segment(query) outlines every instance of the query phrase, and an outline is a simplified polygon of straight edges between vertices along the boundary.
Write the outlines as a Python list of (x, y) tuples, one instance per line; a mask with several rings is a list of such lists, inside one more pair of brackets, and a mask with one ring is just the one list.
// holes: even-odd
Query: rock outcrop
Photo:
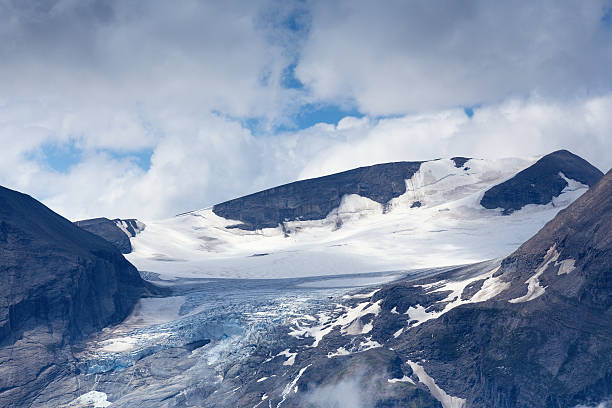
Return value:
[(612, 205), (612, 174), (610, 171), (602, 180), (566, 209), (562, 211), (539, 232), (503, 261), (500, 268), (493, 276), (508, 285), (500, 294), (485, 302), (460, 306), (411, 330), (398, 348), (408, 358), (425, 358), (427, 372), (446, 390), (465, 399), (468, 407), (518, 407), (571, 407), (587, 403), (597, 403), (612, 395)]
[[(312, 317), (308, 324), (292, 326), (291, 333), (271, 350), (264, 347), (251, 357), (251, 364), (260, 364), (259, 373), (271, 378), (262, 384), (245, 372), (242, 399), (255, 406), (263, 394), (274, 404), (281, 402), (288, 406), (311, 406), (313, 399), (332, 395), (348, 404), (347, 389), (366, 406), (385, 407), (425, 406), (462, 407), (518, 407), (567, 408), (579, 406), (596, 406), (612, 396), (612, 171), (503, 261), (489, 261), (469, 266), (453, 268), (424, 277), (412, 277), (385, 286), (371, 294), (354, 296), (321, 320)], [(296, 354), (295, 366), (291, 368), (293, 383), (272, 376), (286, 367), (269, 362), (269, 357), (288, 347)], [(320, 336), (315, 343), (313, 337), (295, 335), (302, 330)]]
[(76, 226), (27, 195), (0, 187), (0, 407), (27, 406), (40, 390), (57, 378), (67, 375), (73, 370), (70, 344), (106, 326), (118, 323), (128, 315), (139, 298), (149, 290), (137, 271), (111, 243)]
[(507, 215), (524, 207), (529, 204), (549, 204), (553, 198), (558, 196), (569, 185), (563, 177), (574, 180), (591, 187), (601, 179), (603, 173), (585, 160), (566, 150), (559, 150), (542, 157), (536, 163), (520, 172), (510, 179), (487, 190), (481, 201), (481, 205), (488, 209), (502, 208), (502, 214)]
[(216, 215), (229, 219), (241, 221), (236, 227), (249, 230), (278, 227), (283, 221), (324, 219), (334, 208), (339, 206), (343, 196), (347, 194), (358, 194), (383, 204), (406, 192), (405, 180), (411, 178), (414, 173), (418, 171), (422, 162), (395, 162), (363, 167), (322, 177), (293, 182), (219, 204), (213, 206), (213, 211)]
[(136, 219), (119, 219), (96, 218), (92, 219), (87, 219), (74, 222), (77, 226), (101, 237), (112, 243), (115, 247), (125, 254), (132, 252), (130, 237), (134, 237), (140, 232), (146, 228), (145, 224)]

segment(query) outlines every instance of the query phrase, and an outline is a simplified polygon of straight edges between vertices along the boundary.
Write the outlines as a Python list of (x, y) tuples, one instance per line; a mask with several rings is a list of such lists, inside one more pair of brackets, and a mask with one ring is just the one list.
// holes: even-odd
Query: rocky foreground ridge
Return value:
[(221, 405), (254, 406), (262, 402), (285, 407), (318, 407), (325, 401), (338, 404), (358, 403), (365, 407), (573, 407), (583, 404), (598, 404), (612, 396), (612, 171), (566, 209), (562, 211), (539, 232), (503, 261), (493, 261), (454, 269), (428, 277), (412, 278), (384, 286), (377, 291), (351, 296), (335, 309), (298, 319), (288, 327), (285, 337), (260, 346), (247, 362), (228, 370), (227, 387), (241, 387), (234, 400), (220, 400), (211, 394), (209, 406)]
[(76, 226), (27, 195), (0, 187), (0, 406), (7, 407), (28, 406), (41, 390), (55, 379), (68, 375), (73, 371), (71, 344), (102, 328), (122, 321), (130, 312), (138, 299), (154, 288), (141, 279), (137, 271), (111, 243)]

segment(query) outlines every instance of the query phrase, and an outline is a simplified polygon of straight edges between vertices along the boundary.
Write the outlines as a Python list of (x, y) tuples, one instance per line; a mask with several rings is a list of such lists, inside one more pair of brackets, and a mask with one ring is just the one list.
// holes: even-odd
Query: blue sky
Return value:
[(569, 2), (449, 2), (285, 1), (275, 0), (224, 2), (189, 0), (182, 2), (65, 0), (0, 2), (0, 89), (0, 139), (4, 148), (0, 169), (0, 184), (30, 193), (71, 219), (98, 216), (164, 217), (293, 180), (384, 161), (429, 159), (435, 157), (470, 156), (490, 158), (544, 154), (559, 148), (568, 148), (604, 170), (610, 168), (612, 91), (612, 36), (609, 1)]

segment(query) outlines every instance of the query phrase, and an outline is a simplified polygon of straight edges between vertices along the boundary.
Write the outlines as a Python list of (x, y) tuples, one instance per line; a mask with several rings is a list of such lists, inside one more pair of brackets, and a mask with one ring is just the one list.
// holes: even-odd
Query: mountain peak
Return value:
[(568, 185), (568, 178), (590, 187), (599, 181), (603, 175), (601, 171), (580, 157), (566, 150), (559, 150), (544, 156), (531, 166), (520, 172), (510, 179), (487, 190), (480, 203), (484, 208), (491, 209), (501, 208), (503, 214), (507, 215), (524, 207), (529, 204), (546, 204), (561, 193)]

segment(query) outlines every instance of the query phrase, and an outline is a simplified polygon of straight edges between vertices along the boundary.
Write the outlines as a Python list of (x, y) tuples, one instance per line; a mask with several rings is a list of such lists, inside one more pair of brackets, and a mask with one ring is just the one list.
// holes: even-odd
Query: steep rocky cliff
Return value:
[(135, 269), (111, 243), (74, 225), (29, 196), (0, 187), (0, 406), (26, 406), (40, 388), (72, 370), (70, 344), (99, 329), (119, 322), (127, 316), (140, 296), (147, 292), (146, 284)]
[(490, 279), (498, 279), (509, 287), (487, 302), (461, 306), (411, 332), (403, 348), (409, 354), (415, 355), (415, 350), (426, 350), (428, 372), (456, 395), (464, 396), (468, 406), (524, 407), (572, 407), (578, 404), (599, 402), (612, 394), (612, 174), (610, 171), (601, 181), (546, 225), (542, 230), (503, 261), (499, 270)]

